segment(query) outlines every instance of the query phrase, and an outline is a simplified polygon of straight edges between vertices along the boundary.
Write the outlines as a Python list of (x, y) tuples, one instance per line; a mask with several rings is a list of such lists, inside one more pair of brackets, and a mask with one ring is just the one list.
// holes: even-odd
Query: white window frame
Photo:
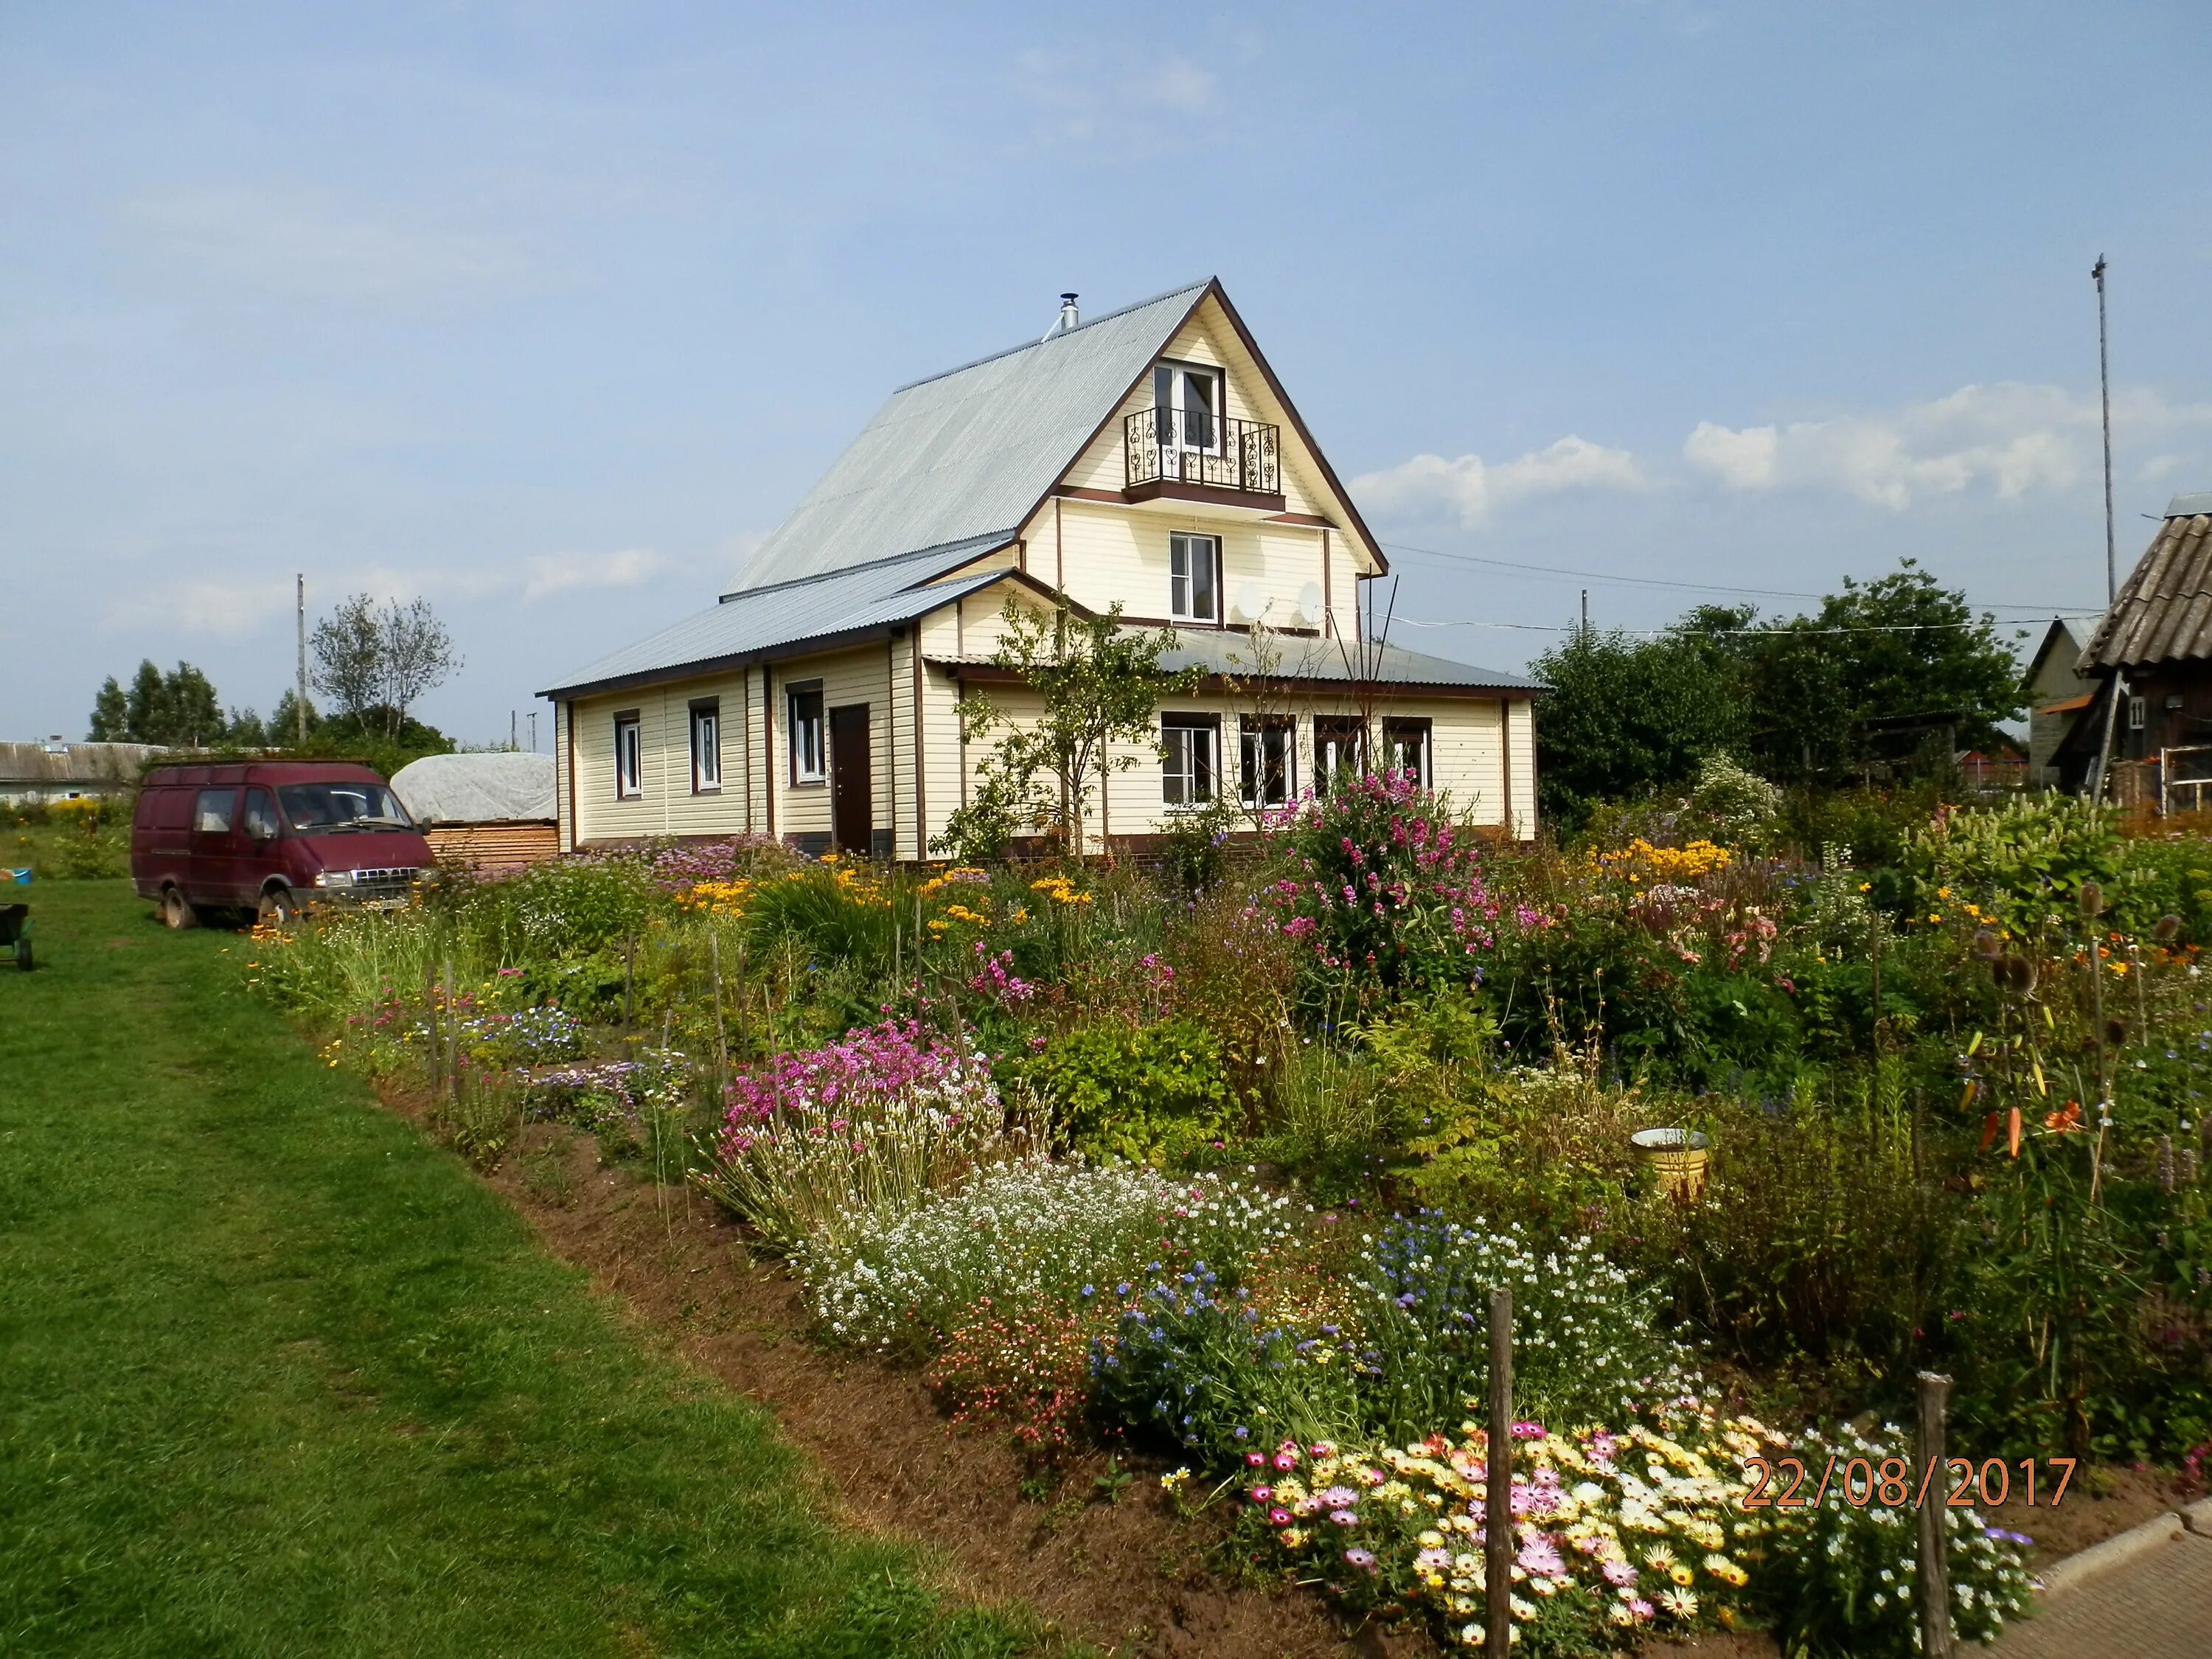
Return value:
[(1413, 769), (1418, 785), (1425, 789), (1433, 789), (1433, 722), (1426, 719), (1394, 718), (1382, 721), (1382, 739), (1391, 771), (1403, 770), (1397, 749), (1410, 728), (1419, 735)]
[[(1180, 450), (1211, 455), (1222, 454), (1226, 420), (1225, 375), (1218, 366), (1161, 359), (1154, 367), (1155, 407), (1164, 413), (1156, 416), (1156, 430), (1162, 450), (1170, 453)], [(1188, 441), (1191, 382), (1194, 380), (1205, 383), (1207, 442)]]
[(641, 717), (638, 711), (628, 711), (616, 715), (613, 720), (614, 771), (617, 799), (621, 800), (642, 799), (642, 775)]
[(690, 706), (689, 715), (692, 793), (696, 794), (720, 793), (722, 785), (721, 774), (720, 698), (695, 700)]
[(1362, 769), (1364, 730), (1348, 734), (1352, 749), (1348, 769), (1341, 762), (1333, 764), (1324, 750), (1324, 744), (1339, 740), (1324, 737), (1323, 720), (1332, 718), (1340, 718), (1349, 720), (1355, 717), (1325, 717), (1316, 718), (1313, 733), (1313, 746), (1315, 757), (1314, 785), (1316, 793), (1325, 795), (1336, 773), (1344, 769), (1357, 773)]
[(1184, 713), (1163, 714), (1161, 723), (1163, 801), (1170, 809), (1195, 810), (1214, 800), (1218, 787), (1219, 719), (1217, 715)]
[[(791, 783), (795, 787), (826, 784), (829, 767), (826, 700), (823, 683), (817, 680), (787, 686), (786, 697)], [(803, 699), (811, 699), (811, 712), (802, 715), (800, 705)]]
[[(1287, 805), (1296, 795), (1297, 748), (1295, 720), (1287, 715), (1263, 717), (1241, 716), (1239, 722), (1240, 750), (1238, 775), (1242, 804), (1249, 810)], [(1267, 799), (1266, 746), (1270, 736), (1281, 743), (1281, 794), (1278, 799)]]
[[(1220, 538), (1193, 532), (1172, 532), (1170, 540), (1170, 619), (1175, 622), (1217, 624), (1220, 622), (1222, 576), (1222, 546)], [(1201, 612), (1195, 608), (1201, 569), (1211, 610)]]

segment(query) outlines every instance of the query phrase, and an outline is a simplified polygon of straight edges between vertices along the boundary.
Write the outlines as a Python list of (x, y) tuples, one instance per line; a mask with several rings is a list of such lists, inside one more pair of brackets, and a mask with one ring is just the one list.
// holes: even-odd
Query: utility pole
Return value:
[(1581, 634), (1586, 642), (1589, 629), (1589, 601), (1588, 589), (1581, 589), (1581, 617), (1580, 623)]
[(302, 747), (306, 745), (307, 732), (307, 687), (306, 661), (307, 655), (304, 596), (304, 572), (295, 575), (295, 710), (298, 743)]
[(530, 713), (530, 720), (529, 723), (532, 738), (532, 753), (538, 753), (537, 724), (538, 714), (534, 708)]
[(2108, 337), (2106, 312), (2106, 260), (2101, 252), (2091, 272), (2097, 293), (2099, 317), (2100, 392), (2108, 602), (2108, 608), (2117, 599), (2117, 586), (2112, 441), (2110, 414)]
[(510, 714), (510, 736), (509, 750), (514, 751), (519, 749), (518, 734), (518, 715), (516, 711), (511, 708)]

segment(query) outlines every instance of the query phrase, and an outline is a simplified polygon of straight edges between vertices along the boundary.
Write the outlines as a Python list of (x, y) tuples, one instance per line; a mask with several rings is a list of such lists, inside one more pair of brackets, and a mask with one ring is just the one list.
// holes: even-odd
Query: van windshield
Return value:
[(410, 830), (415, 827), (393, 793), (382, 783), (345, 781), (284, 784), (277, 791), (286, 819), (298, 834), (313, 835), (392, 829)]

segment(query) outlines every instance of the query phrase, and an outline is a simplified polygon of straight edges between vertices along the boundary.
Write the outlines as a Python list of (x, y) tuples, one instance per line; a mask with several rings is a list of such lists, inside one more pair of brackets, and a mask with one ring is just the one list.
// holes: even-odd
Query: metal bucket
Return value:
[(1654, 1173), (1661, 1190), (1674, 1198), (1686, 1200), (1701, 1195), (1705, 1184), (1711, 1140), (1703, 1132), (1677, 1127), (1657, 1127), (1640, 1131), (1631, 1136), (1631, 1142)]

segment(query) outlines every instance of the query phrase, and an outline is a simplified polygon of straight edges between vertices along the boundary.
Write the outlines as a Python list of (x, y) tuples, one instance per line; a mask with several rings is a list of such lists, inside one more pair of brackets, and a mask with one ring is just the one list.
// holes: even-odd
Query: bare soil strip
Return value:
[[(1237, 1659), (1298, 1659), (1347, 1653), (1411, 1655), (1429, 1650), (1418, 1636), (1367, 1633), (1352, 1642), (1310, 1595), (1271, 1586), (1236, 1584), (1223, 1571), (1227, 1496), (1194, 1519), (1177, 1515), (1160, 1490), (1157, 1459), (1123, 1457), (1138, 1477), (1109, 1504), (1093, 1484), (1108, 1466), (1101, 1452), (1072, 1460), (1056, 1492), (1039, 1504), (1020, 1497), (1024, 1464), (1000, 1433), (957, 1431), (920, 1376), (815, 1343), (796, 1284), (777, 1262), (752, 1259), (742, 1230), (705, 1196), (683, 1188), (658, 1188), (626, 1169), (603, 1164), (592, 1138), (557, 1126), (530, 1125), (486, 1180), (532, 1222), (555, 1255), (579, 1268), (698, 1368), (773, 1410), (787, 1437), (811, 1457), (850, 1522), (933, 1553), (949, 1587), (986, 1601), (1021, 1601), (1066, 1635), (1128, 1656), (1236, 1656)], [(386, 1088), (386, 1104), (420, 1122), (426, 1104), (418, 1094)]]

